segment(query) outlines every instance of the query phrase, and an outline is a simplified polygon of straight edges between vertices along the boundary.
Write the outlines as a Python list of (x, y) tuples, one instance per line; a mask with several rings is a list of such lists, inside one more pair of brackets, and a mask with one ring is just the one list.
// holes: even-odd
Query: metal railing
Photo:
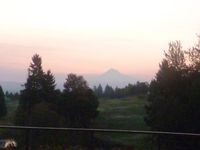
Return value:
[[(172, 132), (155, 131), (151, 131), (133, 130), (127, 130), (109, 129), (99, 129), (81, 128), (65, 128), (49, 127), (45, 127), (27, 126), (14, 126), (0, 125), (0, 129), (18, 130), (25, 130), (28, 136), (29, 133), (30, 135), (30, 131), (72, 131), (76, 132), (80, 131), (84, 132), (101, 133), (116, 133), (131, 134), (135, 134), (152, 135), (156, 135), (158, 140), (158, 148), (156, 149), (160, 150), (160, 138), (158, 137), (165, 136), (176, 136), (193, 137), (198, 138), (200, 141), (200, 134), (194, 133), (190, 133)], [(29, 150), (29, 141), (30, 140), (26, 139), (25, 149), (28, 150)], [(26, 138), (28, 138), (27, 136)]]

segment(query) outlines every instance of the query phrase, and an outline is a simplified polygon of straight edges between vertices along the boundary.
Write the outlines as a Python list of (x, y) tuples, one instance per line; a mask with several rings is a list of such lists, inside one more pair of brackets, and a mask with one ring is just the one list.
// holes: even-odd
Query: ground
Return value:
[[(147, 130), (149, 129), (145, 123), (144, 121), (145, 109), (146, 97), (144, 96), (133, 96), (135, 97), (130, 97), (119, 99), (102, 99), (104, 98), (99, 99), (100, 105), (98, 109), (99, 111), (99, 115), (95, 121), (95, 127), (98, 128), (116, 129), (135, 130)], [(144, 145), (146, 145), (146, 142), (149, 142), (147, 136), (143, 135), (117, 134), (109, 134), (111, 135), (105, 134), (97, 134), (97, 137), (104, 139), (106, 139), (124, 144), (130, 145), (134, 145), (138, 149), (144, 149)]]

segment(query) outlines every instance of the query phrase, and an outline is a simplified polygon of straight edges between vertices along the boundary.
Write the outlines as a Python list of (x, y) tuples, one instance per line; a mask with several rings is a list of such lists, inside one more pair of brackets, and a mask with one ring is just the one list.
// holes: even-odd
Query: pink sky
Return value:
[(163, 57), (163, 50), (168, 49), (168, 42), (175, 40), (181, 40), (185, 49), (191, 47), (196, 41), (196, 35), (200, 30), (200, 15), (199, 8), (200, 2), (196, 0), (170, 0), (166, 1), (158, 0), (143, 0), (139, 1), (129, 0), (104, 0), (100, 1), (88, 0), (83, 1), (81, 0), (68, 1), (60, 0), (45, 0), (41, 1), (37, 0), (19, 0), (17, 1), (7, 0), (0, 3), (0, 69), (5, 68), (17, 70), (26, 70), (31, 60), (32, 55), (36, 53), (40, 54), (43, 59), (43, 64), (45, 69), (50, 69), (55, 73), (66, 73), (73, 72), (81, 74), (99, 74), (110, 68), (114, 68), (126, 74), (139, 74), (153, 77), (158, 69), (158, 65)]

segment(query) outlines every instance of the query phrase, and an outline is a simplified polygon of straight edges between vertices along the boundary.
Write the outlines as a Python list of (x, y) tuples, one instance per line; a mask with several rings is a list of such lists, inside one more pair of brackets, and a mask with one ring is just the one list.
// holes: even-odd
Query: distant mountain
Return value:
[(23, 83), (11, 81), (0, 81), (0, 85), (2, 86), (4, 92), (8, 91), (9, 92), (14, 92), (12, 93), (20, 92), (21, 89), (23, 89), (22, 83), (23, 85)]
[(90, 87), (97, 86), (100, 84), (104, 87), (108, 84), (112, 86), (113, 87), (124, 87), (130, 83), (133, 84), (138, 80), (134, 78), (134, 77), (126, 75), (121, 73), (117, 70), (113, 69), (110, 69), (104, 73), (100, 75), (94, 76), (88, 76), (90, 75), (84, 76), (85, 78), (88, 82), (90, 86)]
[[(84, 75), (84, 77), (87, 81), (90, 87), (93, 88), (94, 86), (98, 86), (100, 84), (104, 87), (108, 84), (114, 88), (117, 87), (124, 87), (130, 83), (133, 84), (137, 82), (138, 81), (143, 81), (145, 80), (138, 76), (130, 76), (122, 73), (115, 69), (109, 69), (109, 70), (102, 74), (98, 75)], [(19, 92), (22, 88), (23, 90), (23, 86), (22, 86), (24, 82), (6, 81), (0, 81), (0, 85), (2, 86), (4, 91), (15, 92)], [(66, 74), (55, 74), (56, 81), (57, 87), (58, 88), (62, 90), (63, 89), (63, 85), (67, 76)]]

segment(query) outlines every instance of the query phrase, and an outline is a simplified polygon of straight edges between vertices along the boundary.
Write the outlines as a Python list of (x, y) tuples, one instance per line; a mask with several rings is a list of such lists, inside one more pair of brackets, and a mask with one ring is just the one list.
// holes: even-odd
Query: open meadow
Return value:
[[(102, 99), (104, 98), (99, 99), (99, 115), (95, 121), (95, 127), (97, 128), (114, 129), (135, 130), (148, 130), (148, 128), (144, 121), (145, 109), (146, 97), (144, 96), (140, 96), (136, 97), (130, 97), (118, 99)], [(105, 133), (106, 134), (97, 134), (96, 136), (102, 139), (119, 143), (127, 145), (133, 145), (138, 149), (144, 149), (146, 145), (146, 142), (149, 142), (147, 136), (143, 135), (118, 134), (109, 134), (109, 135)]]

